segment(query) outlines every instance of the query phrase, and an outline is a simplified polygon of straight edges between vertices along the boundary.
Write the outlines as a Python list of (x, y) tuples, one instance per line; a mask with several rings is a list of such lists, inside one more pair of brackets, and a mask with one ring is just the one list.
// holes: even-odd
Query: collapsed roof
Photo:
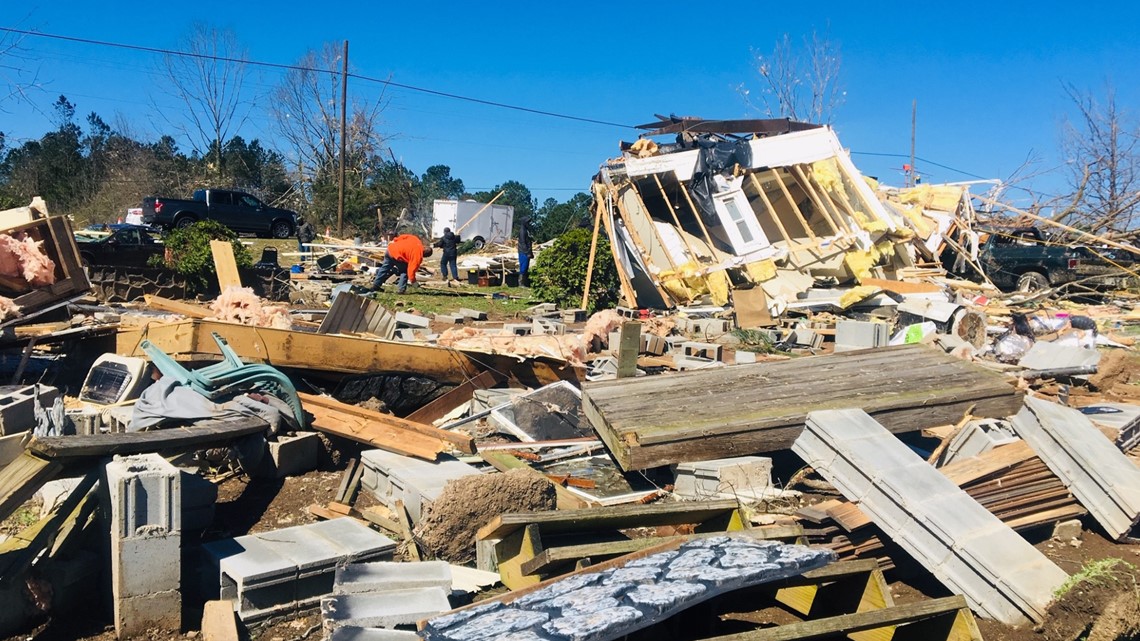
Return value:
[(640, 126), (651, 131), (645, 136), (676, 134), (676, 143), (659, 144), (647, 136), (623, 147), (622, 157), (604, 162), (592, 188), (610, 238), (626, 304), (647, 308), (670, 308), (708, 301), (718, 305), (735, 304), (739, 326), (741, 307), (778, 315), (821, 278), (841, 283), (868, 277), (893, 278), (897, 270), (913, 264), (905, 246), (912, 236), (901, 220), (886, 210), (829, 127), (785, 120), (746, 120), (712, 121), (693, 118), (661, 117), (659, 121)]

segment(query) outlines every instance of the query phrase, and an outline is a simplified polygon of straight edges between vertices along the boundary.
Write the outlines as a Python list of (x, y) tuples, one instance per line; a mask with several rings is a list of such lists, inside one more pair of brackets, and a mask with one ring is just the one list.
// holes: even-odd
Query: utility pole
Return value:
[(912, 120), (911, 145), (909, 169), (907, 179), (907, 187), (914, 187), (916, 184), (915, 154), (916, 142), (916, 122), (917, 100), (912, 100)]
[(347, 111), (346, 107), (347, 93), (348, 57), (349, 42), (345, 40), (342, 60), (341, 93), (340, 136), (340, 154), (339, 173), (337, 225), (338, 238), (344, 238), (343, 225), (345, 194), (346, 146)]

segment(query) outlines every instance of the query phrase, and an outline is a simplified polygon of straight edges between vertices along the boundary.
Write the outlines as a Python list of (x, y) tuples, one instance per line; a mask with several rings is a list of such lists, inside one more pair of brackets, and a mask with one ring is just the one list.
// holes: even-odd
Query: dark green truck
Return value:
[(1036, 227), (991, 228), (980, 249), (977, 261), (994, 285), (1003, 291), (1015, 291), (1030, 292), (1077, 282), (1090, 289), (1107, 290), (1124, 288), (1136, 284), (1127, 271), (1135, 269), (1136, 255), (1120, 249), (1064, 244), (1051, 241)]

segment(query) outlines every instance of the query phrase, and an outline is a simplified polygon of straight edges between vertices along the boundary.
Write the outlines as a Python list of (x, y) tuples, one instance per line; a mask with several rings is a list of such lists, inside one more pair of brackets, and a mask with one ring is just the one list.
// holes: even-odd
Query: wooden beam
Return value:
[(405, 420), (430, 425), (464, 403), (471, 400), (475, 390), (491, 388), (505, 380), (505, 376), (493, 371), (486, 371), (447, 392), (405, 417)]
[(225, 442), (248, 435), (265, 431), (270, 426), (263, 419), (253, 416), (242, 416), (228, 419), (198, 421), (185, 426), (141, 432), (131, 432), (55, 437), (34, 437), (27, 446), (28, 451), (46, 459), (65, 459), (108, 456), (191, 449)]
[(731, 515), (740, 508), (738, 502), (732, 498), (688, 503), (661, 503), (646, 505), (622, 505), (583, 509), (569, 512), (555, 511), (547, 512), (511, 513), (498, 515), (476, 532), (476, 540), (499, 539), (529, 524), (539, 525), (545, 533), (558, 533), (578, 531), (586, 529), (619, 529), (652, 525), (700, 524)]
[(604, 206), (600, 200), (595, 205), (595, 213), (586, 273), (582, 298), (580, 306), (581, 309), (589, 309), (588, 303), (594, 265), (596, 254), (597, 242), (600, 229), (601, 219)]
[[(631, 219), (629, 212), (625, 208), (620, 197), (614, 197), (611, 190), (610, 197), (625, 223), (624, 228), (628, 232), (635, 247), (640, 254), (642, 261), (646, 266), (646, 274), (661, 297), (663, 301), (675, 300), (662, 286), (658, 277), (650, 271), (649, 267), (652, 263), (649, 247), (644, 243)], [(676, 266), (664, 245), (648, 212), (643, 212), (655, 239), (660, 245), (671, 270), (675, 270)], [(616, 236), (614, 232), (610, 218), (607, 216), (602, 218), (608, 235), (611, 240), (611, 249), (616, 253), (617, 247)], [(623, 270), (619, 263), (618, 271), (622, 274)]]
[[(372, 423), (382, 425), (393, 430), (412, 432), (428, 438), (448, 443), (461, 452), (468, 454), (475, 454), (474, 438), (469, 435), (439, 429), (431, 425), (380, 413), (353, 405), (339, 402), (333, 398), (304, 393), (298, 395), (306, 409), (320, 408), (341, 415), (360, 418)], [(327, 416), (327, 412), (322, 413)]]
[(210, 248), (220, 289), (224, 291), (231, 287), (242, 287), (241, 281), (231, 243), (227, 241), (217, 240), (210, 240)]
[(212, 600), (205, 603), (201, 622), (201, 634), (203, 641), (239, 641), (239, 636), (235, 618), (234, 602), (230, 600)]
[(782, 193), (792, 209), (801, 225), (811, 240), (816, 242), (817, 238), (809, 223), (796, 202), (793, 198), (778, 170), (772, 167), (769, 171), (780, 188)]
[(20, 506), (34, 495), (44, 484), (59, 474), (63, 466), (57, 462), (39, 457), (33, 453), (25, 451), (0, 471), (0, 521), (5, 519)]
[(792, 165), (788, 168), (799, 185), (831, 227), (833, 233), (838, 234), (843, 231), (832, 217), (829, 209), (825, 206), (809, 180), (798, 165)]
[(570, 366), (563, 360), (547, 357), (534, 357), (521, 361), (513, 355), (466, 351), (404, 342), (247, 326), (219, 321), (188, 320), (172, 323), (151, 324), (141, 328), (121, 329), (118, 334), (116, 350), (118, 354), (146, 357), (139, 346), (144, 337), (173, 357), (216, 360), (221, 353), (211, 334), (216, 332), (225, 337), (230, 347), (246, 361), (269, 364), (274, 367), (355, 375), (389, 373), (415, 374), (443, 383), (461, 384), (487, 370), (501, 371), (523, 386), (538, 387), (562, 380), (577, 381), (583, 369)]
[[(736, 634), (708, 638), (706, 641), (802, 641), (889, 627), (945, 616), (956, 617), (960, 612), (968, 610), (964, 597), (957, 595), (883, 609), (836, 616), (817, 620), (789, 624)], [(980, 640), (980, 635), (965, 637)]]
[(756, 191), (777, 227), (783, 240), (787, 243), (790, 250), (793, 243), (793, 239), (787, 231), (781, 219), (772, 203), (765, 192), (762, 185), (757, 177), (755, 172), (750, 172), (749, 175), (750, 180)]
[[(602, 222), (610, 242), (611, 257), (614, 261), (615, 269), (618, 274), (624, 300), (630, 307), (637, 306), (636, 293), (632, 285), (630, 277), (627, 273), (618, 252), (625, 251), (621, 241), (616, 234), (610, 215), (603, 215)], [(626, 228), (630, 233), (636, 246), (637, 241), (630, 226), (626, 224)], [(663, 292), (657, 282), (652, 282), (659, 292)], [(619, 210), (621, 205), (618, 201)]]
[(153, 310), (174, 313), (189, 317), (202, 319), (214, 316), (214, 312), (208, 308), (200, 305), (173, 300), (153, 295), (145, 294), (144, 300), (147, 307)]

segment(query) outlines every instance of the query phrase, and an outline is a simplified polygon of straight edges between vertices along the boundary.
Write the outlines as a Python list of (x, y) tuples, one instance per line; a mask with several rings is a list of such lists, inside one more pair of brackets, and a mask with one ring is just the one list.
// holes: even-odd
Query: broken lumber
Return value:
[(117, 454), (123, 455), (197, 448), (229, 441), (239, 437), (264, 431), (270, 426), (261, 418), (250, 416), (242, 416), (220, 420), (204, 420), (184, 426), (141, 432), (131, 432), (53, 437), (35, 437), (27, 444), (28, 451), (47, 459), (70, 459), (92, 457), (105, 457)]
[(201, 624), (201, 633), (203, 641), (240, 641), (235, 618), (234, 604), (232, 600), (213, 600), (205, 602)]
[(437, 454), (452, 447), (464, 453), (471, 454), (475, 452), (474, 440), (471, 436), (441, 429), (337, 401), (331, 398), (305, 393), (298, 394), (306, 410), (314, 414), (318, 421), (313, 424), (314, 429), (398, 453), (434, 460)]
[(1109, 440), (1105, 438), (1086, 416), (1078, 411), (1040, 398), (1025, 398), (1025, 408), (1013, 418), (1014, 430), (1027, 442), (1112, 538), (1120, 540), (1129, 535), (1140, 519), (1140, 469)]
[(210, 245), (212, 258), (220, 290), (224, 291), (231, 287), (242, 287), (241, 281), (233, 251), (233, 246), (229, 241), (211, 240)]
[(923, 345), (900, 346), (724, 368), (693, 371), (674, 376), (642, 377), (584, 384), (582, 394), (584, 412), (621, 467), (627, 471), (678, 463), (723, 458), (788, 449), (803, 429), (808, 411), (860, 406), (894, 433), (917, 431), (937, 424), (956, 423), (972, 405), (976, 416), (1001, 418), (1019, 410), (1022, 396), (1005, 377)]
[(475, 390), (491, 388), (503, 381), (505, 377), (497, 372), (488, 370), (469, 380), (438, 397), (407, 416), (406, 420), (427, 424), (431, 424), (462, 404), (471, 400)]
[(921, 458), (861, 409), (815, 411), (808, 415), (806, 428), (793, 445), (793, 451), (863, 510), (894, 541), (953, 592), (963, 594), (974, 611), (1012, 626), (1043, 620), (1055, 590), (1068, 578), (1065, 572)]
[(153, 310), (179, 314), (191, 318), (202, 319), (212, 317), (215, 313), (208, 308), (200, 305), (173, 300), (149, 294), (145, 294), (144, 299), (146, 306)]

